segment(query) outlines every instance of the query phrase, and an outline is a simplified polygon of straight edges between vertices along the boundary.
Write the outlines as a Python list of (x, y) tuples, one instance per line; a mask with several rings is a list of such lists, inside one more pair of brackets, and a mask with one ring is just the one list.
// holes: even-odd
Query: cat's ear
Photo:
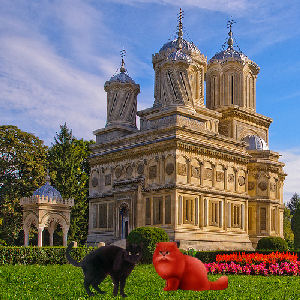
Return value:
[(120, 251), (117, 255), (115, 259), (114, 260), (113, 267), (113, 271), (117, 272), (118, 271), (122, 268), (121, 267), (123, 260), (124, 256), (124, 252), (122, 251)]
[(174, 243), (178, 249), (180, 246), (180, 241), (178, 240), (174, 242)]

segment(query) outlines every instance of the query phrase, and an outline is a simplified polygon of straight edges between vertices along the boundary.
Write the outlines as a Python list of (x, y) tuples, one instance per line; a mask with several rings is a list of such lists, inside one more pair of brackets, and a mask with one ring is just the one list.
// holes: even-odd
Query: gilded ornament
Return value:
[(122, 168), (119, 166), (117, 166), (115, 170), (115, 174), (116, 178), (120, 178), (122, 175)]
[(105, 175), (105, 185), (108, 186), (106, 185), (111, 185), (111, 174), (107, 174), (109, 175)]
[(93, 177), (92, 180), (92, 185), (93, 187), (97, 187), (98, 183), (98, 178), (97, 177)]
[(157, 177), (157, 167), (155, 164), (154, 166), (150, 166), (149, 169), (149, 179), (153, 179)]
[(248, 190), (253, 190), (255, 187), (255, 182), (248, 182)]
[(139, 175), (143, 175), (144, 173), (144, 164), (140, 163), (137, 167), (137, 171)]
[(216, 171), (216, 180), (217, 182), (221, 182), (224, 181), (224, 172), (222, 171)]
[(126, 174), (129, 176), (131, 176), (133, 172), (133, 168), (130, 166), (129, 165), (126, 169)]
[(185, 176), (187, 175), (187, 166), (188, 165), (179, 163), (177, 164), (178, 168), (178, 175)]
[(267, 188), (267, 182), (263, 181), (261, 181), (260, 183), (259, 181), (258, 187), (263, 191), (265, 191)]
[(238, 177), (238, 182), (240, 186), (246, 185), (245, 184), (245, 177), (241, 176)]
[(212, 169), (208, 168), (205, 168), (204, 171), (204, 179), (207, 180), (212, 180), (213, 176), (213, 172)]
[(196, 178), (200, 178), (200, 169), (199, 167), (191, 166), (191, 173), (192, 177)]
[(174, 169), (174, 164), (172, 163), (168, 163), (166, 166), (166, 171), (167, 175), (169, 175), (173, 174), (175, 167)]
[(230, 183), (234, 182), (234, 174), (229, 174), (228, 177), (228, 182)]

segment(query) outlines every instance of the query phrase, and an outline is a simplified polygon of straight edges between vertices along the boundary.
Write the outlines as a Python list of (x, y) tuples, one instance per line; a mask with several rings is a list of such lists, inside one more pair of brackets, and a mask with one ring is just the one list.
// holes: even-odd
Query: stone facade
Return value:
[[(194, 44), (183, 39), (182, 34), (182, 24), (180, 19), (178, 36), (175, 40), (165, 44), (153, 57), (153, 65), (155, 72), (155, 100), (152, 107), (136, 113), (140, 118), (140, 130), (120, 117), (115, 123), (94, 132), (96, 136), (96, 144), (92, 145), (89, 206), (89, 229), (88, 244), (94, 244), (100, 241), (109, 242), (126, 237), (132, 229), (142, 226), (153, 226), (163, 228), (168, 234), (171, 240), (180, 240), (180, 247), (204, 250), (224, 249), (229, 250), (249, 250), (254, 248), (259, 238), (266, 236), (283, 236), (283, 183), (285, 175), (283, 171), (283, 163), (279, 162), (279, 154), (269, 150), (267, 146), (253, 147), (249, 140), (267, 145), (268, 141), (268, 129), (271, 123), (271, 119), (256, 113), (255, 85), (259, 67), (243, 54), (234, 50), (231, 28), (229, 34), (228, 49), (216, 54), (207, 64), (206, 58)], [(104, 85), (112, 87), (108, 95), (108, 107), (112, 107), (111, 102), (115, 89), (136, 91), (131, 98), (133, 107), (136, 103), (135, 98), (139, 89), (132, 79), (123, 77), (115, 88), (111, 83), (114, 77)], [(206, 78), (206, 106), (204, 102), (204, 78)], [(123, 96), (118, 104), (121, 108), (126, 100)], [(120, 74), (126, 71), (122, 62)], [(127, 131), (120, 131), (118, 126), (126, 127)], [(109, 116), (114, 113), (112, 109)]]

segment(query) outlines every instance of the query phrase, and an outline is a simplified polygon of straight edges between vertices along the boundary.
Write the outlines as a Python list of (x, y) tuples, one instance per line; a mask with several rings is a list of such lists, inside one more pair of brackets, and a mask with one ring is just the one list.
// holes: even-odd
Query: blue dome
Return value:
[(48, 196), (50, 198), (62, 198), (61, 194), (52, 186), (51, 186), (49, 182), (46, 182), (46, 184), (36, 190), (33, 194), (35, 196)]
[[(184, 40), (186, 39), (181, 39), (182, 50), (184, 51), (185, 50), (189, 52), (195, 51), (200, 53), (200, 51), (196, 46), (196, 45), (191, 42)], [(164, 51), (168, 49), (176, 49), (176, 51), (178, 47), (179, 39), (177, 38), (172, 41), (165, 43), (159, 51), (159, 52)]]
[(133, 79), (124, 72), (121, 72), (117, 74), (113, 76), (112, 76), (108, 82), (108, 83), (113, 82), (130, 83), (135, 83)]
[(248, 135), (242, 140), (244, 141), (248, 144), (247, 145), (246, 149), (249, 150), (269, 150), (269, 148), (266, 142), (260, 137), (256, 135)]

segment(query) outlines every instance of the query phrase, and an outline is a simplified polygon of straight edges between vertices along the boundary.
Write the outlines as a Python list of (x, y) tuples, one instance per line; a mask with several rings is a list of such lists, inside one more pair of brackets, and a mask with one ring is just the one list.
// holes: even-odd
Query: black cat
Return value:
[(98, 286), (105, 278), (108, 274), (111, 276), (114, 286), (113, 295), (117, 297), (119, 287), (120, 285), (120, 293), (122, 297), (126, 297), (124, 290), (126, 280), (132, 271), (135, 265), (141, 258), (141, 245), (129, 245), (126, 250), (117, 246), (112, 245), (101, 247), (85, 256), (85, 258), (79, 263), (70, 256), (70, 251), (75, 243), (71, 242), (67, 248), (66, 255), (67, 260), (73, 265), (77, 267), (81, 267), (85, 276), (84, 281), (84, 286), (89, 296), (93, 296), (95, 294), (90, 291), (90, 284), (98, 293), (104, 294), (105, 292), (100, 290)]

